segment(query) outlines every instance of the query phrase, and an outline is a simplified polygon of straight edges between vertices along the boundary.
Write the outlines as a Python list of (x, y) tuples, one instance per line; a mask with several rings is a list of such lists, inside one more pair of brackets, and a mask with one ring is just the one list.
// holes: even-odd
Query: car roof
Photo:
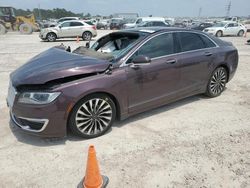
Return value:
[(179, 31), (190, 31), (190, 29), (181, 28), (173, 27), (138, 27), (140, 28), (125, 29), (121, 31), (126, 32), (136, 32), (149, 33), (153, 34), (152, 33), (160, 32), (164, 32)]

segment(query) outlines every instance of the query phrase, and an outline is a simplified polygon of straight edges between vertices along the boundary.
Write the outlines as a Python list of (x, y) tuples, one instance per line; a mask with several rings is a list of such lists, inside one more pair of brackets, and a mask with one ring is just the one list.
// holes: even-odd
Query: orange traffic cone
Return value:
[(245, 39), (247, 36), (247, 30), (244, 35)]
[(80, 41), (79, 36), (77, 36), (76, 41), (76, 43), (79, 43)]
[(78, 187), (87, 188), (105, 188), (107, 185), (109, 181), (108, 177), (104, 176), (103, 177), (100, 173), (98, 162), (96, 156), (95, 148), (92, 144), (89, 148), (88, 155), (85, 178), (84, 176), (83, 180)]

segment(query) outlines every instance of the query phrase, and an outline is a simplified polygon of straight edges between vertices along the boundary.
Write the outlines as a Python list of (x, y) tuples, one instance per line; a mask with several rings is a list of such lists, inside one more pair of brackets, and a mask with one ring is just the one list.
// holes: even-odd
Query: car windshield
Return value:
[(219, 22), (221, 23), (217, 23), (212, 27), (223, 27), (227, 24), (225, 23)]
[(140, 27), (145, 26), (148, 22), (145, 21), (140, 23), (139, 22), (138, 27)]
[(141, 38), (145, 37), (147, 34), (130, 33), (122, 32), (116, 32), (118, 33), (113, 33), (105, 36), (100, 39), (92, 45), (90, 49), (85, 48), (85, 47), (73, 52), (78, 54), (85, 55), (93, 57), (100, 59), (104, 59), (109, 61), (112, 62), (116, 62), (113, 60), (119, 59), (121, 58), (131, 50), (138, 42)]

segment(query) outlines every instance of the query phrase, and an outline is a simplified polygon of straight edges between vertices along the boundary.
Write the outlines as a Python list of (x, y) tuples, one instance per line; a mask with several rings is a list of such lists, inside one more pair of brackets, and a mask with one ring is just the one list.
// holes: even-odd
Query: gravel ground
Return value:
[[(250, 68), (250, 45), (245, 45), (246, 38), (228, 37), (223, 39), (232, 42), (238, 48), (240, 57), (239, 65), (236, 75), (228, 85), (226, 91), (219, 97), (210, 99), (200, 95), (192, 97), (140, 114), (121, 122), (117, 122), (107, 134), (99, 138), (88, 140), (82, 140), (70, 134), (66, 138), (54, 139), (44, 139), (24, 134), (14, 127), (9, 121), (9, 114), (5, 102), (7, 91), (9, 73), (14, 70), (36, 54), (62, 42), (75, 48), (79, 45), (74, 40), (64, 40), (54, 43), (41, 42), (37, 34), (29, 35), (20, 35), (16, 33), (9, 33), (0, 37), (0, 159), (0, 187), (6, 188), (19, 187), (31, 188), (36, 187), (59, 187), (76, 187), (84, 175), (88, 147), (91, 143), (95, 145), (102, 173), (110, 178), (109, 188), (136, 187), (160, 187), (205, 187), (235, 187), (245, 188), (250, 187)], [(100, 37), (108, 31), (99, 31)]]

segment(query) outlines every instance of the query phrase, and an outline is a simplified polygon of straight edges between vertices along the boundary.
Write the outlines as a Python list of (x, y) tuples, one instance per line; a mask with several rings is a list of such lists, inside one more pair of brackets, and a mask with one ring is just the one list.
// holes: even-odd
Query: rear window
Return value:
[(181, 46), (181, 50), (182, 52), (196, 50), (206, 48), (206, 46), (202, 39), (201, 38), (198, 34), (185, 32), (180, 32), (182, 33), (178, 33), (179, 38)]
[(207, 48), (216, 47), (216, 45), (207, 37), (203, 35), (200, 35), (200, 36), (204, 42)]
[(89, 25), (95, 25), (90, 21), (85, 21), (85, 23), (87, 23)]

